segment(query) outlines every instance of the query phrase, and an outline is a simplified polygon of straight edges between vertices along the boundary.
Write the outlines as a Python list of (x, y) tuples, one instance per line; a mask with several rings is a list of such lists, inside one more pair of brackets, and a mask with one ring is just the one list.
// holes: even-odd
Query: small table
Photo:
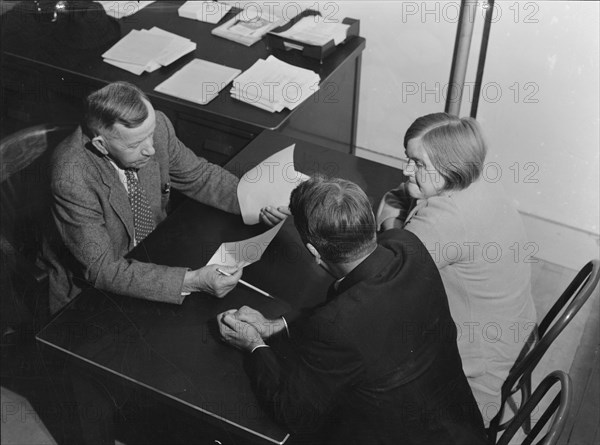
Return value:
[[(169, 402), (178, 409), (191, 414), (213, 431), (214, 438), (226, 444), (232, 436), (250, 443), (281, 444), (288, 440), (290, 434), (263, 411), (251, 389), (249, 381), (243, 370), (243, 353), (222, 343), (215, 316), (222, 311), (247, 305), (261, 311), (268, 317), (276, 317), (293, 308), (310, 307), (323, 301), (332, 278), (318, 266), (303, 245), (289, 217), (259, 262), (245, 268), (243, 278), (278, 298), (272, 300), (239, 285), (223, 299), (200, 293), (189, 295), (181, 306), (129, 298), (91, 289), (85, 290), (37, 335), (37, 342), (106, 379), (114, 378), (152, 392), (162, 401)], [(245, 226), (241, 218), (187, 199), (129, 255), (139, 260), (174, 266), (202, 267), (222, 242), (244, 239), (264, 231), (264, 225)], [(364, 188), (373, 204), (377, 204), (385, 192), (399, 183), (403, 177), (399, 170), (272, 132), (264, 132), (225, 167), (239, 176), (272, 154), (295, 143), (295, 165), (298, 170), (309, 175), (316, 172), (351, 179)]]

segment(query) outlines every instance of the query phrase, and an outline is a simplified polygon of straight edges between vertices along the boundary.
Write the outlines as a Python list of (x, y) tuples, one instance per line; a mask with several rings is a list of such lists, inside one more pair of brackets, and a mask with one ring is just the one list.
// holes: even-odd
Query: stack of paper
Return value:
[(136, 13), (143, 8), (155, 1), (98, 1), (103, 7), (108, 15), (117, 19), (119, 19), (123, 17), (127, 17)]
[(278, 112), (286, 108), (292, 110), (318, 90), (320, 79), (318, 74), (313, 71), (293, 66), (270, 55), (266, 60), (260, 59), (251, 67), (235, 79), (231, 91), (232, 97), (271, 112)]
[(227, 13), (231, 8), (231, 6), (217, 1), (186, 1), (178, 10), (179, 16), (197, 20), (214, 24), (218, 23)]
[(285, 18), (270, 8), (249, 8), (245, 9), (223, 24), (213, 29), (211, 33), (218, 36), (249, 46), (257, 42), (268, 32), (277, 27), (282, 25), (288, 21)]
[(151, 29), (133, 30), (102, 55), (104, 61), (108, 63), (138, 75), (145, 71), (151, 72), (163, 66), (167, 66), (184, 55), (196, 49), (196, 43), (177, 35), (155, 27)]
[(347, 31), (350, 25), (334, 22), (329, 22), (321, 16), (313, 15), (302, 18), (289, 29), (283, 32), (272, 32), (272, 34), (308, 44), (322, 46), (332, 41), (337, 45), (344, 41), (347, 36)]
[(222, 89), (234, 79), (237, 75), (241, 73), (241, 70), (225, 66), (199, 59), (194, 59), (174, 74), (168, 79), (157, 86), (154, 90), (186, 100), (203, 105), (209, 102), (217, 96)]

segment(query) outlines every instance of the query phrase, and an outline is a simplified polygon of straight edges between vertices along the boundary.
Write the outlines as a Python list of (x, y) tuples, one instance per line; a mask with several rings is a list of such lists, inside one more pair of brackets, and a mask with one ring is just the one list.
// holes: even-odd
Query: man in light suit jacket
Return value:
[(343, 444), (486, 444), (483, 421), (463, 372), (456, 341), (456, 328), (450, 315), (447, 299), (439, 273), (423, 244), (410, 231), (390, 230), (377, 241), (375, 219), (368, 198), (356, 184), (340, 179), (313, 178), (301, 184), (291, 194), (290, 209), (301, 238), (318, 263), (336, 279), (325, 302), (293, 321), (287, 316), (273, 320), (265, 319), (259, 312), (247, 307), (222, 313), (218, 317), (219, 330), (225, 341), (249, 353), (249, 375), (258, 397), (275, 418), (296, 434), (296, 439), (308, 439), (310, 443)]
[(223, 267), (232, 277), (219, 274), (214, 266), (206, 266), (196, 270), (145, 263), (123, 257), (145, 236), (137, 233), (129, 194), (126, 172), (133, 172), (145, 194), (150, 208), (146, 223), (153, 227), (165, 219), (171, 189), (175, 189), (198, 201), (232, 213), (240, 213), (236, 190), (239, 179), (220, 167), (198, 157), (176, 137), (172, 124), (164, 114), (154, 110), (146, 95), (135, 86), (125, 82), (115, 82), (89, 95), (86, 100), (86, 114), (83, 124), (56, 148), (52, 158), (51, 185), (53, 200), (52, 211), (57, 234), (50, 236), (44, 250), (50, 274), (50, 309), (54, 314), (77, 295), (82, 287), (89, 286), (123, 295), (180, 304), (188, 292), (203, 291), (222, 297), (234, 287), (241, 275), (241, 269)]

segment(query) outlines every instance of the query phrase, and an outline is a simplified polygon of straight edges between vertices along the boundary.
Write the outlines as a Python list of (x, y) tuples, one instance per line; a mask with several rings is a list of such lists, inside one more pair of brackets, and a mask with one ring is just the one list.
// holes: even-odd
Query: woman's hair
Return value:
[(336, 264), (349, 262), (360, 258), (372, 250), (376, 243), (376, 224), (371, 205), (364, 191), (356, 183), (338, 178), (326, 178), (319, 175), (313, 177), (297, 186), (291, 193), (290, 204), (290, 210), (294, 218), (295, 225), (304, 243), (312, 243), (325, 261)]
[(114, 82), (90, 94), (85, 101), (85, 111), (84, 124), (87, 129), (96, 135), (100, 129), (111, 129), (113, 125), (118, 123), (128, 128), (134, 128), (142, 124), (149, 115), (147, 107), (143, 100), (149, 101), (147, 97), (139, 88), (132, 84), (125, 82)]
[(411, 139), (420, 138), (423, 146), (435, 168), (445, 180), (444, 190), (458, 190), (466, 188), (480, 176), (483, 169), (487, 150), (487, 145), (480, 126), (475, 119), (468, 117), (462, 118), (441, 112), (426, 115), (416, 119), (406, 132), (404, 139), (405, 148)]

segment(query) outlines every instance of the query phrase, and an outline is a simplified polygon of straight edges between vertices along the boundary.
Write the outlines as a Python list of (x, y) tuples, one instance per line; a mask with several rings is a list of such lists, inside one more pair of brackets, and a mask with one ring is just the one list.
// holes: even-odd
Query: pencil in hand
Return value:
[[(261, 289), (241, 279), (240, 278), (239, 283), (267, 297), (272, 299), (276, 299), (273, 296)], [(219, 268), (216, 268), (217, 272), (225, 276), (233, 276), (229, 273), (224, 271)]]

